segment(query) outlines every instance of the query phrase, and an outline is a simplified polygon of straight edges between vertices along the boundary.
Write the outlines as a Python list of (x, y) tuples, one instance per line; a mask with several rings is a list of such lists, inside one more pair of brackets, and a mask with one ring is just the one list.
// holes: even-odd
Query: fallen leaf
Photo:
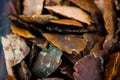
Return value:
[(116, 76), (118, 72), (118, 69), (120, 65), (120, 52), (116, 52), (118, 53), (115, 53), (111, 55), (109, 60), (106, 66), (105, 71), (105, 80), (113, 80)]
[(58, 34), (52, 34), (44, 33), (43, 35), (48, 41), (52, 43), (56, 46), (63, 51), (68, 52), (66, 53), (72, 54), (72, 52), (76, 52), (77, 55), (78, 53), (79, 55), (80, 51), (84, 50), (85, 46), (86, 48), (87, 42), (87, 38), (86, 40), (85, 36), (73, 35), (64, 35), (60, 34), (62, 35)]
[(24, 37), (25, 38), (35, 38), (35, 36), (33, 35), (27, 30), (20, 28), (19, 28), (12, 24), (11, 27), (12, 32), (19, 35), (20, 36)]
[(50, 22), (58, 24), (69, 25), (75, 26), (78, 27), (83, 27), (82, 23), (79, 22), (75, 20), (67, 19), (60, 19), (56, 20), (50, 20)]
[(31, 0), (24, 0), (23, 6), (24, 4), (24, 9), (23, 14), (28, 15), (40, 15), (42, 13), (43, 5), (44, 0), (33, 0), (35, 1)]
[(91, 17), (81, 9), (76, 7), (66, 6), (45, 6), (46, 9), (51, 10), (57, 13), (67, 17), (75, 19), (84, 23), (86, 23), (90, 25), (92, 21)]
[(103, 17), (104, 17), (105, 24), (105, 28), (106, 28), (108, 33), (111, 34), (115, 34), (115, 30), (117, 29), (116, 24), (117, 20), (114, 6), (114, 0), (106, 0), (105, 2), (104, 13)]

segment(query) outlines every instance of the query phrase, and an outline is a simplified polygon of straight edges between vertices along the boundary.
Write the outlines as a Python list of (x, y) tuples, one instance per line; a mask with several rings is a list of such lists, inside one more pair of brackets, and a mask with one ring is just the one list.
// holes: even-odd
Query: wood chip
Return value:
[(50, 22), (59, 24), (70, 25), (78, 27), (83, 27), (82, 23), (79, 22), (75, 20), (65, 19), (59, 19), (57, 20), (50, 20)]
[(7, 75), (5, 79), (6, 80), (16, 80), (15, 77), (13, 77), (9, 75)]
[(76, 7), (66, 6), (46, 6), (45, 8), (49, 10), (51, 10), (57, 13), (67, 17), (70, 18), (71, 18), (75, 19), (84, 23), (86, 23), (90, 25), (92, 21), (91, 17), (81, 9)]
[(69, 0), (81, 8), (90, 13), (93, 20), (96, 25), (96, 27), (95, 25), (96, 29), (103, 31), (100, 33), (104, 35), (106, 34), (106, 30), (105, 30), (103, 17), (101, 12), (94, 2), (93, 0)]
[(35, 14), (36, 15), (40, 15), (42, 13), (43, 5), (44, 0), (24, 0), (23, 6), (24, 4), (24, 9), (23, 13), (26, 15), (31, 15)]
[(20, 28), (19, 28), (12, 24), (11, 27), (12, 32), (21, 36), (25, 38), (35, 38), (35, 36), (33, 35), (27, 30)]
[(106, 28), (108, 33), (110, 34), (114, 34), (115, 33), (116, 25), (117, 20), (115, 11), (114, 6), (114, 0), (106, 0), (105, 2), (104, 15), (103, 15), (105, 23), (105, 28)]
[[(44, 33), (43, 35), (48, 41), (52, 43), (56, 46), (63, 51), (68, 52), (66, 53), (72, 54), (72, 52), (76, 52), (77, 55), (78, 53), (79, 55), (80, 51), (84, 50), (85, 46), (86, 48), (87, 42), (87, 38), (86, 40), (85, 36), (73, 35), (67, 35), (53, 34)], [(84, 38), (81, 38), (82, 37)]]
[(60, 4), (62, 0), (45, 0), (45, 5), (47, 6), (51, 6), (60, 5)]
[(118, 69), (120, 65), (120, 52), (118, 52), (113, 54), (110, 56), (110, 57), (109, 61), (106, 66), (105, 71), (105, 80), (113, 80), (117, 74), (118, 73)]
[(31, 15), (33, 16), (29, 15), (20, 15), (19, 17), (25, 20), (26, 21), (33, 23), (41, 23), (41, 24), (49, 22), (51, 20), (59, 19), (57, 17), (50, 15)]

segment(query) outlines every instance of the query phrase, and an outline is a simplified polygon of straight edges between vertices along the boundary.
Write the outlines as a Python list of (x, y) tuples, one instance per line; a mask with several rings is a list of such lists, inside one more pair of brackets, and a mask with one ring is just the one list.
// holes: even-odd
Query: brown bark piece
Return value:
[(78, 27), (83, 27), (82, 23), (79, 22), (75, 20), (67, 19), (60, 19), (56, 20), (50, 20), (50, 22), (60, 24), (66, 25), (70, 25)]
[(45, 8), (49, 10), (53, 10), (52, 11), (67, 17), (70, 18), (72, 18), (76, 20), (80, 21), (84, 23), (86, 23), (90, 25), (92, 21), (91, 17), (85, 12), (81, 9), (76, 7), (68, 6), (46, 6)]
[(23, 6), (24, 4), (24, 9), (23, 13), (26, 15), (40, 15), (42, 13), (43, 5), (44, 0), (24, 0)]
[(114, 34), (115, 32), (116, 26), (116, 22), (117, 20), (115, 11), (114, 6), (114, 0), (106, 0), (105, 3), (104, 12), (104, 16), (103, 14), (105, 23), (105, 28), (106, 28), (108, 33), (110, 34)]
[(105, 80), (113, 80), (117, 74), (118, 73), (118, 69), (120, 65), (120, 52), (118, 52), (113, 54), (110, 56), (110, 57), (109, 61), (106, 66), (105, 73)]
[(87, 40), (84, 35), (82, 39), (79, 35), (67, 35), (53, 34), (44, 33), (43, 35), (45, 38), (56, 46), (63, 51), (64, 51), (70, 54), (75, 51), (77, 55), (78, 53), (79, 55), (80, 51), (84, 50), (84, 49), (87, 44)]

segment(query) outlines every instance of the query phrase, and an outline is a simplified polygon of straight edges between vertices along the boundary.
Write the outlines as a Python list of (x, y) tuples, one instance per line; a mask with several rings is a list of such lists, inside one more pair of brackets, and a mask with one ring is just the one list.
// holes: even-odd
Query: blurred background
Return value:
[(15, 12), (14, 9), (13, 4), (10, 2), (13, 0), (0, 0), (0, 80), (5, 80), (5, 78), (7, 74), (5, 63), (4, 58), (3, 49), (2, 51), (1, 37), (7, 35), (5, 34), (9, 34), (10, 30), (10, 22), (8, 18), (5, 16), (8, 14), (13, 14)]

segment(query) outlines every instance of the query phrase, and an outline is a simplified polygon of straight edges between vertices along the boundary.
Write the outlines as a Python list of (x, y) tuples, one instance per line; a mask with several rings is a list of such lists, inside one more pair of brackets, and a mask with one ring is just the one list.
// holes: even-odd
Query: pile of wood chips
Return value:
[(14, 5), (13, 9), (16, 14), (11, 14), (7, 15), (11, 22), (11, 30), (12, 32), (4, 37), (2, 37), (2, 41), (5, 58), (7, 70), (8, 72), (8, 76), (6, 76), (6, 80), (120, 80), (120, 0), (12, 0), (12, 4)]

